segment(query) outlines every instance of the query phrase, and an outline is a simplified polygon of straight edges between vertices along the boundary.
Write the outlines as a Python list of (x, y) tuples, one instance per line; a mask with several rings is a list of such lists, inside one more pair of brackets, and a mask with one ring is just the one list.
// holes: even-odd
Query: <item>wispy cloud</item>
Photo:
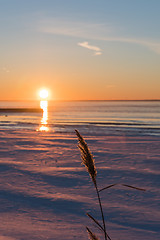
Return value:
[(144, 39), (133, 38), (117, 37), (111, 38), (113, 37), (108, 37), (104, 38), (98, 39), (103, 41), (118, 42), (127, 43), (136, 44), (146, 47), (151, 50), (158, 54), (160, 54), (160, 42), (157, 42)]
[(97, 46), (89, 45), (89, 44), (87, 41), (85, 42), (78, 43), (79, 46), (86, 48), (90, 50), (93, 50), (94, 52), (95, 57), (97, 55), (101, 55), (102, 54), (102, 50), (98, 47)]
[(95, 56), (100, 55), (102, 55), (102, 52), (95, 52), (94, 54)]
[(117, 86), (115, 85), (110, 84), (112, 85), (107, 85), (106, 88), (115, 88)]
[(1, 68), (2, 71), (6, 73), (9, 73), (11, 71), (6, 67), (5, 66)]
[[(144, 39), (131, 37), (132, 38), (120, 37), (118, 36), (114, 37), (110, 37), (111, 35), (115, 35), (115, 31), (116, 32), (114, 27), (108, 24), (84, 23), (86, 22), (74, 22), (56, 19), (46, 19), (42, 21), (41, 21), (38, 27), (37, 28), (38, 31), (49, 34), (58, 35), (68, 36), (78, 38), (84, 39), (84, 38), (88, 39), (95, 40), (110, 42), (118, 42), (134, 44), (140, 45), (145, 47), (152, 51), (153, 51), (157, 54), (160, 54), (160, 42), (157, 42), (153, 40)], [(95, 55), (100, 55), (102, 51), (95, 51)], [(120, 31), (118, 31), (119, 33), (120, 35)]]
[(91, 39), (95, 39), (97, 35), (101, 36), (105, 36), (106, 34), (107, 33), (112, 32), (112, 28), (108, 25), (107, 24), (80, 22), (76, 22), (65, 20), (53, 18), (49, 18), (51, 19), (45, 19), (40, 21), (37, 27), (37, 30), (40, 32), (56, 35), (70, 36), (84, 39), (85, 38)]

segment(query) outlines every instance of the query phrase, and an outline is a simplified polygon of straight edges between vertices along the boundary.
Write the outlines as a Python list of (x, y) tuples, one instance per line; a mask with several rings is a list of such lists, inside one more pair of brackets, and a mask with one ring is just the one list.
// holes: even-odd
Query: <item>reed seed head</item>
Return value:
[(83, 137), (81, 135), (78, 130), (75, 130), (76, 134), (78, 138), (79, 143), (78, 146), (81, 152), (82, 163), (85, 165), (88, 172), (94, 184), (96, 185), (96, 178), (97, 172), (95, 166), (94, 160), (89, 148)]

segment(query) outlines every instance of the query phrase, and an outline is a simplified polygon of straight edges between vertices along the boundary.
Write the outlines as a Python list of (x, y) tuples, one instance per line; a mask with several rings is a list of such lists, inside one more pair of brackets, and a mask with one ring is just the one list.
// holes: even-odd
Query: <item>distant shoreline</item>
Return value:
[(0, 108), (0, 112), (6, 113), (11, 112), (40, 112), (41, 114), (42, 110), (43, 109), (37, 108)]

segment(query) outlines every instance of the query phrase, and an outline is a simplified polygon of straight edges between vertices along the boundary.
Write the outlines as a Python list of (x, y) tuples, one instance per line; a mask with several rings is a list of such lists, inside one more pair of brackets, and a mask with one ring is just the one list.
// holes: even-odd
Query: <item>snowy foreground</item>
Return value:
[[(88, 239), (85, 227), (87, 225), (102, 239), (100, 232), (85, 214), (87, 212), (91, 214), (100, 221), (99, 207), (93, 185), (84, 166), (81, 165), (80, 153), (77, 147), (77, 139), (75, 134), (63, 133), (56, 134), (53, 132), (43, 133), (34, 131), (6, 130), (0, 130), (0, 240), (55, 240)], [(160, 136), (84, 136), (95, 158), (96, 167), (98, 172), (97, 179), (100, 189), (112, 183), (124, 183), (147, 189), (144, 192), (119, 186), (101, 192), (108, 233), (113, 240), (160, 240), (160, 214), (159, 210), (160, 190), (159, 192), (160, 179), (159, 175), (160, 171), (159, 165), (160, 159)]]

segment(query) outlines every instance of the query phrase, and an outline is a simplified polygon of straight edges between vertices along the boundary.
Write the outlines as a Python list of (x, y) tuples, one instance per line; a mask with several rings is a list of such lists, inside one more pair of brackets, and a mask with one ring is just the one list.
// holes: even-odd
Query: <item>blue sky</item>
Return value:
[[(35, 88), (43, 86), (53, 89), (55, 99), (123, 99), (160, 98), (159, 90), (160, 86), (159, 79), (160, 75), (159, 71), (160, 53), (160, 17), (159, 13), (160, 7), (160, 0), (98, 0), (75, 1), (67, 0), (27, 0), (0, 0), (0, 28), (1, 32), (0, 43), (1, 58), (0, 63), (1, 99), (8, 98), (7, 88), (10, 93), (13, 86), (16, 90), (10, 94), (11, 98), (16, 99), (18, 94), (20, 99), (24, 98), (29, 99), (34, 97)], [(93, 91), (90, 90), (88, 98), (82, 88), (84, 83), (89, 88), (91, 85)], [(74, 94), (77, 84), (80, 88), (79, 94)], [(24, 88), (28, 90), (22, 97), (21, 93)], [(67, 93), (61, 88), (69, 88)]]

